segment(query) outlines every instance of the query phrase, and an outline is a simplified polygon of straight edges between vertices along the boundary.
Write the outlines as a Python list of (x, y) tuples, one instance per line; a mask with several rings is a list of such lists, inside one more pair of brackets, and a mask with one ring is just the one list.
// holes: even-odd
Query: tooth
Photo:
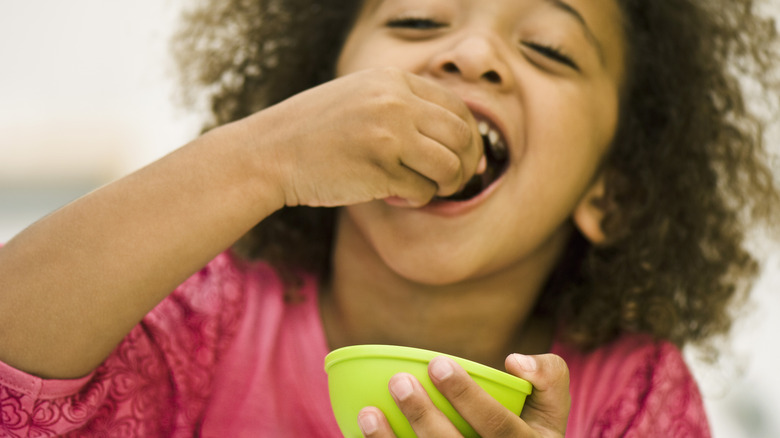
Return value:
[(478, 129), (481, 135), (487, 135), (489, 131), (489, 125), (484, 121), (480, 121), (478, 124)]
[(488, 134), (488, 137), (490, 141), (491, 146), (496, 146), (496, 145), (500, 138), (500, 135), (494, 130), (490, 130)]

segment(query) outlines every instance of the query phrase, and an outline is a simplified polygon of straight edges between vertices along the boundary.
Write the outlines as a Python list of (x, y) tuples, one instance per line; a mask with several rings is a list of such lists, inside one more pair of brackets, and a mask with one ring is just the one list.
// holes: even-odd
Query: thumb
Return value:
[(564, 435), (571, 403), (569, 388), (569, 372), (565, 361), (559, 356), (552, 354), (529, 356), (518, 354), (513, 354), (507, 357), (505, 364), (507, 371), (514, 375), (530, 382), (534, 386), (533, 391), (526, 401), (521, 416), (528, 425), (539, 432), (546, 431)]

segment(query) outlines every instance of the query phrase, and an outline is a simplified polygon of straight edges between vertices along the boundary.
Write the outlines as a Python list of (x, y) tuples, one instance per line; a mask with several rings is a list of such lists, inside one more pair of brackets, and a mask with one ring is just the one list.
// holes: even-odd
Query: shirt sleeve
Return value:
[(596, 437), (650, 437), (661, 436), (671, 438), (694, 438), (711, 436), (704, 406), (698, 387), (679, 350), (669, 343), (655, 343), (652, 348), (643, 350), (626, 358), (625, 366), (632, 371), (620, 385), (613, 386), (613, 395), (596, 420), (589, 436)]
[(0, 437), (93, 436), (148, 437), (181, 435), (193, 436), (208, 396), (215, 366), (220, 354), (228, 345), (241, 317), (243, 276), (230, 255), (223, 254), (189, 279), (145, 317), (95, 371), (82, 379), (68, 380), (46, 380), (25, 373), (0, 362)]

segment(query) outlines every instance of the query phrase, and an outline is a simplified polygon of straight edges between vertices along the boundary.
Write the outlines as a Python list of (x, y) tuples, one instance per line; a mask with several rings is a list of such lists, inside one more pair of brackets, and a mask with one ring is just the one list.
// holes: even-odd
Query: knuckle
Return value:
[(569, 379), (569, 371), (568, 366), (563, 358), (557, 355), (552, 354), (548, 356), (550, 356), (551, 366), (555, 373), (558, 379), (568, 381)]
[(457, 404), (460, 400), (468, 400), (472, 395), (472, 387), (470, 386), (468, 381), (464, 381), (461, 379), (453, 379), (447, 383), (446, 388), (442, 388), (443, 391), (446, 391), (447, 397), (453, 404)]
[(380, 73), (389, 77), (399, 79), (404, 77), (404, 71), (397, 67), (391, 66), (382, 66), (376, 68)]
[(370, 128), (362, 143), (367, 146), (363, 149), (363, 153), (367, 153), (370, 160), (380, 163), (387, 168), (397, 164), (399, 153), (399, 141), (397, 135), (388, 128), (380, 126), (375, 126)]
[(517, 431), (516, 431), (509, 415), (504, 412), (495, 412), (486, 419), (485, 425), (485, 429), (490, 436), (503, 437), (513, 437), (517, 435)]
[(458, 119), (453, 128), (453, 133), (457, 142), (457, 147), (466, 149), (465, 148), (472, 144), (473, 131), (470, 125), (466, 121), (462, 119)]
[(391, 130), (384, 126), (374, 126), (370, 134), (370, 138), (369, 140), (380, 155), (391, 155), (395, 148), (394, 146), (397, 145), (397, 137)]
[(405, 101), (396, 93), (389, 92), (388, 90), (379, 90), (374, 98), (374, 103), (378, 111), (381, 111), (384, 116), (392, 114), (405, 108)]
[(465, 121), (473, 118), (472, 114), (469, 108), (465, 102), (459, 97), (453, 93), (451, 95), (451, 107), (458, 116)]
[(410, 403), (405, 405), (402, 410), (410, 424), (419, 424), (424, 423), (430, 413), (430, 409), (422, 405), (415, 403)]
[(443, 188), (452, 189), (453, 191), (458, 189), (463, 177), (463, 168), (458, 157), (453, 155), (441, 161), (440, 166), (443, 175), (440, 182)]
[(548, 388), (557, 387), (568, 387), (570, 381), (569, 370), (565, 361), (559, 356), (552, 354), (547, 354), (543, 356), (542, 368), (544, 372), (544, 386)]

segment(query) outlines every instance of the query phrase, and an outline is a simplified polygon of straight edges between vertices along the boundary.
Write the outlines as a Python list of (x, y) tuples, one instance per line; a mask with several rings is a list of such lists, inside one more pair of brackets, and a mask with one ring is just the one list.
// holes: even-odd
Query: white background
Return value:
[[(180, 0), (138, 0), (122, 2), (99, 0), (0, 0), (0, 241), (6, 241), (26, 225), (69, 200), (159, 157), (193, 137), (198, 131), (199, 117), (174, 107), (174, 71), (168, 53), (168, 40), (181, 5)], [(780, 360), (780, 249), (773, 247), (766, 254), (765, 273), (736, 328), (722, 362), (714, 366), (698, 364), (692, 354), (688, 354), (704, 394), (715, 437), (780, 437), (780, 420), (777, 415), (780, 404), (780, 374), (776, 370)], [(771, 4), (774, 15), (780, 16), (780, 6)]]

